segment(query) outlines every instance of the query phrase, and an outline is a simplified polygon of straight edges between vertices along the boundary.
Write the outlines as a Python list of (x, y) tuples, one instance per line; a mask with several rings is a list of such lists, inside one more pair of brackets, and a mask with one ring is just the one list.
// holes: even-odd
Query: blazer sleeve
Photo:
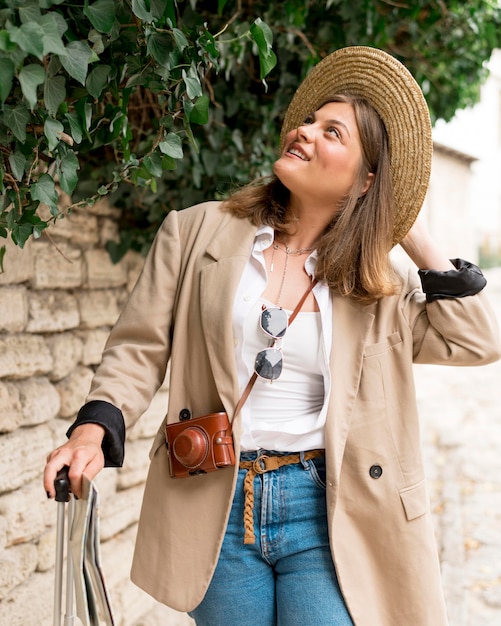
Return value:
[(486, 283), (485, 277), (477, 266), (456, 258), (453, 262), (456, 269), (444, 272), (428, 270), (419, 272), (420, 286), (414, 271), (411, 270), (403, 299), (403, 305), (412, 331), (413, 341), (413, 358), (415, 363), (426, 363), (467, 366), (488, 364), (501, 358), (501, 343), (497, 319), (483, 289)]
[(106, 434), (103, 446), (107, 466), (120, 466), (123, 460), (123, 449), (126, 429), (135, 423), (149, 405), (153, 396), (163, 383), (171, 350), (171, 339), (175, 304), (181, 265), (181, 248), (177, 212), (173, 211), (168, 214), (156, 236), (137, 282), (117, 322), (109, 335), (100, 364), (93, 379), (86, 403), (81, 409), (76, 420), (69, 430), (68, 435), (80, 424), (91, 422), (100, 424), (105, 428)]

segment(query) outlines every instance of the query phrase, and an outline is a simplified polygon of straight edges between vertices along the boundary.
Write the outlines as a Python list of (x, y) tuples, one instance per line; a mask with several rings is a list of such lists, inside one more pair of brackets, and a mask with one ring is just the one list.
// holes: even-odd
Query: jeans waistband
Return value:
[(283, 453), (273, 451), (267, 451), (261, 450), (249, 453), (245, 451), (244, 455), (250, 454), (252, 458), (244, 458), (241, 456), (239, 465), (240, 469), (247, 470), (244, 481), (245, 504), (244, 505), (244, 525), (245, 529), (244, 544), (255, 544), (255, 539), (253, 514), (254, 504), (254, 478), (258, 475), (275, 470), (287, 465), (302, 463), (311, 459), (321, 457), (325, 455), (325, 451), (321, 449), (301, 452)]

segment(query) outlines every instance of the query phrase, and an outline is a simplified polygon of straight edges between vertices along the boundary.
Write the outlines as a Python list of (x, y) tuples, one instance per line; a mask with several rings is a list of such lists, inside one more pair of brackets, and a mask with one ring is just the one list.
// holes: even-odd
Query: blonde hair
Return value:
[[(353, 106), (360, 137), (362, 150), (362, 159), (356, 181), (335, 216), (322, 235), (317, 245), (318, 255), (316, 270), (317, 279), (325, 281), (331, 289), (344, 296), (349, 296), (362, 304), (369, 304), (384, 296), (393, 295), (397, 289), (389, 258), (392, 243), (394, 212), (393, 188), (390, 167), (389, 144), (385, 127), (377, 112), (362, 98), (347, 94), (336, 94), (322, 103), (319, 108), (330, 102), (346, 102)], [(268, 178), (259, 179), (234, 192), (224, 203), (224, 209), (241, 218), (247, 218), (257, 226), (264, 224), (272, 226), (277, 233), (289, 234), (293, 225), (293, 218), (288, 209), (289, 191), (275, 175)], [(373, 174), (372, 184), (367, 191), (363, 192), (369, 172)]]

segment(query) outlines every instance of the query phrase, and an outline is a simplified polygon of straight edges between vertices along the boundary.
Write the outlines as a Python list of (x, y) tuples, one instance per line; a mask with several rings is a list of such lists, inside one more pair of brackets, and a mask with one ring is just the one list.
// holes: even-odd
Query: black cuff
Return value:
[(429, 303), (439, 299), (456, 298), (460, 298), (477, 294), (485, 287), (487, 281), (479, 268), (472, 263), (461, 259), (451, 259), (451, 261), (456, 268), (455, 270), (442, 271), (432, 270), (419, 270), (419, 274), (424, 292)]
[(68, 438), (75, 428), (80, 425), (87, 423), (95, 423), (100, 425), (105, 429), (106, 433), (102, 444), (102, 448), (105, 459), (105, 467), (122, 467), (124, 458), (125, 432), (125, 425), (122, 413), (117, 407), (112, 404), (105, 401), (96, 400), (87, 403), (81, 408), (77, 416), (76, 420), (68, 430), (66, 434)]

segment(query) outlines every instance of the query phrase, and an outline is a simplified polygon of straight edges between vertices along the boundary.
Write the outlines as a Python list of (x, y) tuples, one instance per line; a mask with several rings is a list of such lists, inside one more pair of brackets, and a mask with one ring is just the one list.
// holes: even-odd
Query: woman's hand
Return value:
[(418, 267), (420, 269), (425, 270), (430, 269), (440, 271), (446, 271), (455, 269), (453, 265), (432, 238), (426, 226), (423, 216), (420, 214), (414, 224), (400, 244), (407, 254)]
[(48, 456), (44, 474), (44, 485), (47, 495), (51, 498), (55, 496), (54, 481), (58, 471), (65, 466), (69, 467), (69, 478), (71, 486), (71, 493), (80, 498), (82, 494), (82, 474), (92, 480), (104, 466), (104, 457), (101, 446), (105, 433), (105, 429), (97, 423), (81, 424), (74, 429), (68, 442), (56, 449)]

